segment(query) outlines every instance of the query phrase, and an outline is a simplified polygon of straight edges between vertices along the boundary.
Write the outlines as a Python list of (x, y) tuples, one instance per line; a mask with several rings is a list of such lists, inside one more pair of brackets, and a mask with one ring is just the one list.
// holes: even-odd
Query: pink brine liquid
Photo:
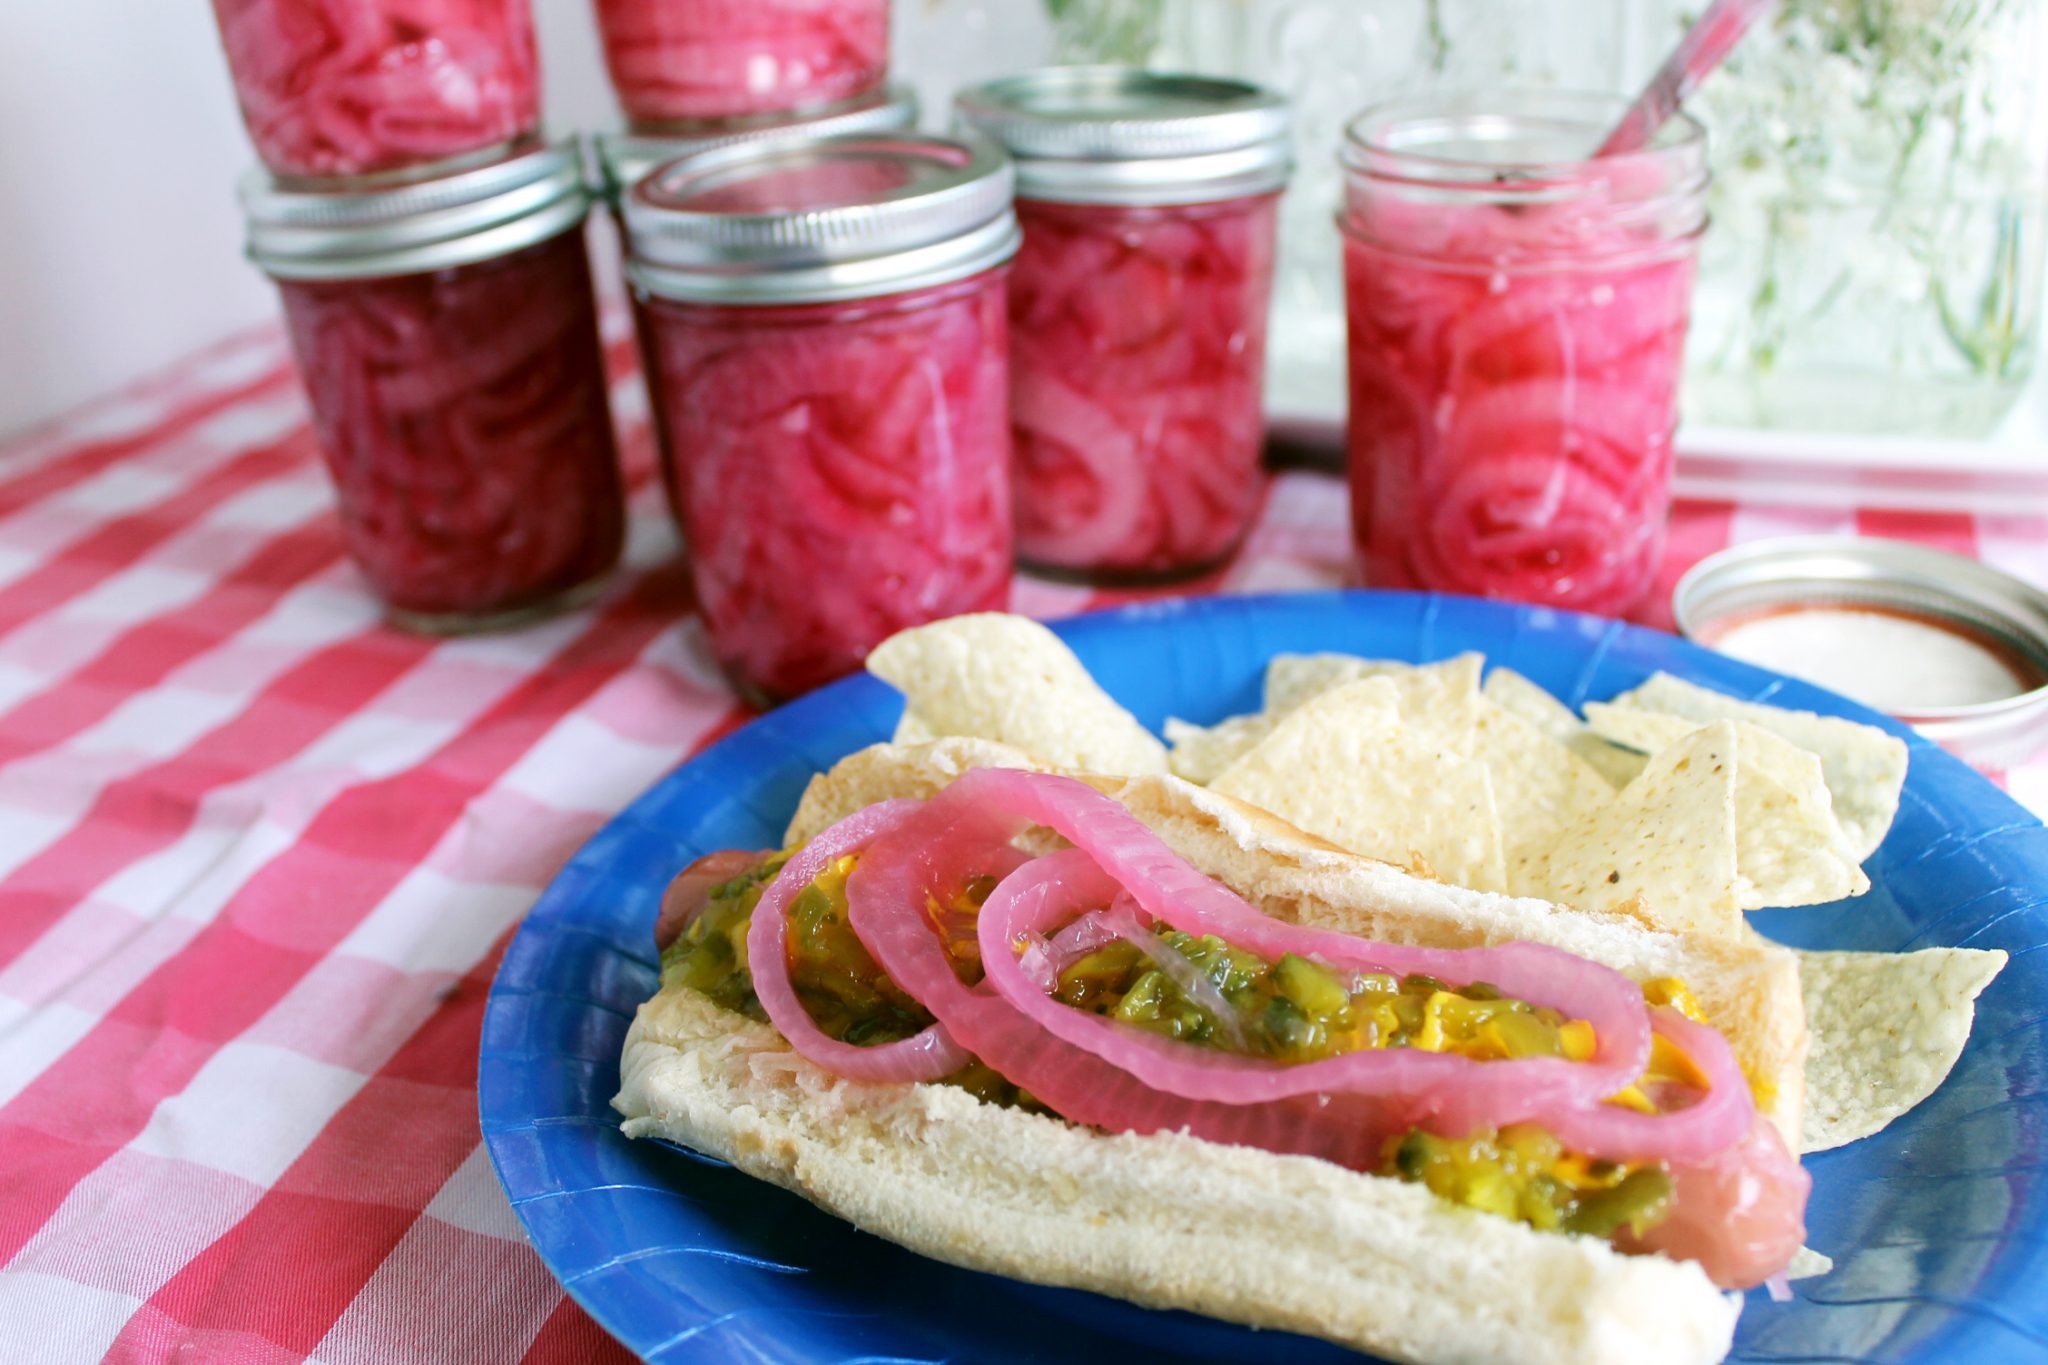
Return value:
[(464, 157), (534, 134), (539, 124), (539, 87), (535, 40), (528, 0), (213, 0), (240, 106), (260, 157), (273, 172), (288, 177), (349, 177), (376, 174)]
[(496, 260), (421, 275), (327, 282), (280, 281), (286, 316), (338, 497), (344, 536), (351, 553), (380, 596), (409, 624), (450, 627), (545, 605), (604, 576), (619, 556), (623, 526), (622, 493), (583, 235), (575, 230)]
[(719, 661), (745, 694), (757, 702), (786, 698), (858, 669), (868, 650), (899, 629), (962, 612), (1000, 608), (1006, 603), (1012, 551), (1004, 277), (996, 270), (922, 292), (850, 303), (724, 307), (653, 298), (643, 300), (655, 367), (651, 385), (666, 440), (673, 498), (684, 520), (701, 612)]
[(1581, 204), (1555, 213), (1544, 205), (1378, 205), (1364, 224), (1354, 208), (1345, 244), (1350, 378), (1349, 446), (1354, 530), (1366, 579), (1374, 586), (1426, 588), (1619, 615), (1640, 603), (1653, 581), (1664, 543), (1680, 369), (1694, 272), (1693, 240), (1643, 242), (1603, 227)]
[(1018, 553), (1034, 565), (1080, 572), (1146, 576), (1193, 571), (1225, 558), (1246, 534), (1261, 495), (1262, 387), (1267, 313), (1274, 259), (1275, 198), (1261, 197), (1209, 205), (1145, 208), (1019, 203), (1026, 239), (1011, 282)]
[(617, 96), (629, 120), (638, 125), (772, 113), (840, 101), (870, 92), (886, 79), (889, 35), (889, 0), (595, 0), (608, 66)]

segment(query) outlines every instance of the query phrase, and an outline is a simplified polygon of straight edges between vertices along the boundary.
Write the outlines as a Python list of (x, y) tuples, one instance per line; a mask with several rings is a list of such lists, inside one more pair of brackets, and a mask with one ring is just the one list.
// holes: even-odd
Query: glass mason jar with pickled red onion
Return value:
[(576, 146), (565, 143), (443, 178), (380, 190), (315, 192), (282, 188), (259, 172), (242, 186), (252, 258), (277, 282), (320, 444), (337, 491), (344, 542), (395, 624), (435, 634), (506, 627), (561, 610), (592, 593), (616, 563), (623, 537), (623, 499), (583, 226), (590, 203)]
[(298, 180), (378, 176), (489, 159), (539, 130), (540, 102), (537, 53), (529, 0), (212, 0), (240, 107), (259, 156), (275, 175)]
[(1011, 279), (1012, 380), (1019, 555), (1032, 568), (1102, 580), (1161, 579), (1194, 574), (1227, 558), (1251, 527), (1262, 492), (1264, 356), (1274, 261), (1277, 198), (1291, 171), (1287, 106), (1280, 97), (1239, 81), (1107, 67), (1063, 67), (991, 81), (958, 96), (959, 118), (1005, 146), (1016, 160), (1024, 244)]
[(1018, 245), (1009, 166), (996, 149), (943, 138), (877, 133), (723, 148), (666, 165), (641, 180), (623, 201), (629, 241), (628, 274), (648, 328), (649, 384), (684, 526), (703, 620), (717, 659), (745, 696), (760, 703), (787, 698), (857, 669), (870, 648), (897, 630), (946, 616), (1005, 605), (1012, 553), (1005, 273)]
[[(712, 123), (687, 130), (595, 133), (590, 139), (600, 192), (624, 238), (623, 198), (650, 171), (679, 158), (723, 147), (793, 137), (824, 137), (858, 132), (906, 130), (915, 126), (920, 108), (916, 92), (909, 86), (891, 86), (854, 99), (804, 113)], [(677, 498), (678, 476), (672, 461), (673, 443), (659, 438), (660, 408), (650, 408), (672, 514), (680, 527), (683, 515)], [(650, 343), (650, 329), (641, 299), (630, 295), (643, 375), (655, 373)]]
[(1679, 381), (1708, 176), (1700, 127), (1679, 115), (1650, 149), (1626, 157), (1587, 159), (1623, 110), (1622, 100), (1564, 92), (1511, 92), (1406, 98), (1368, 111), (1347, 128), (1343, 225), (1349, 338), (1349, 463), (1358, 564), (1370, 585), (1458, 592), (1619, 615), (1637, 606), (1652, 585), (1664, 543)]
[(629, 122), (640, 128), (691, 120), (735, 118), (794, 110), (848, 99), (880, 87), (887, 74), (891, 0), (594, 0), (613, 88)]

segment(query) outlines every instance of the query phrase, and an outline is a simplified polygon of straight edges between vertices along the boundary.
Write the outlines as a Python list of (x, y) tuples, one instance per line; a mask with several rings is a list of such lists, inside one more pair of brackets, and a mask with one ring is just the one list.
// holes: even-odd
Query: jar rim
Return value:
[[(1627, 109), (1627, 99), (1599, 92), (1512, 87), (1499, 90), (1465, 90), (1401, 96), (1370, 105), (1346, 123), (1339, 161), (1347, 172), (1376, 180), (1452, 194), (1517, 203), (1561, 200), (1635, 187), (1635, 199), (1704, 192), (1707, 182), (1706, 129), (1682, 110), (1671, 117), (1654, 142), (1639, 151), (1597, 159), (1590, 154)], [(1583, 140), (1584, 152), (1487, 158), (1418, 149), (1451, 145), (1509, 147), (1543, 135), (1563, 143)]]

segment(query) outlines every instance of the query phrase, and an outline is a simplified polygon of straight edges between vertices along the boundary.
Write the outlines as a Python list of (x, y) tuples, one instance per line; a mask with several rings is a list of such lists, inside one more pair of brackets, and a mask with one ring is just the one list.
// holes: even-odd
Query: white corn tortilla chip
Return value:
[(1851, 851), (1859, 863), (1876, 851), (1896, 814), (1910, 756), (1902, 740), (1876, 728), (1837, 718), (1744, 702), (1658, 672), (1642, 686), (1613, 700), (1616, 706), (1674, 715), (1698, 722), (1728, 719), (1745, 721), (1777, 735), (1820, 758), (1835, 815), (1849, 837)]
[(914, 715), (924, 737), (967, 736), (1003, 743), (1061, 768), (1115, 775), (1166, 772), (1166, 748), (1095, 682), (1069, 648), (1044, 626), (1026, 617), (997, 613), (963, 615), (897, 633), (870, 652), (867, 669), (906, 695), (906, 713)]
[(1623, 787), (1643, 770), (1645, 756), (1610, 742), (1596, 734), (1570, 708), (1539, 685), (1509, 668), (1497, 667), (1488, 674), (1481, 691), (1498, 706), (1524, 719), (1583, 759), (1616, 788)]
[(1876, 1133), (1936, 1092), (1964, 1050), (1974, 1019), (1974, 1002), (2009, 960), (2003, 951), (1937, 948), (1908, 953), (1801, 952), (1802, 987), (1811, 1042), (1806, 1071), (1807, 1088), (1801, 1147), (1807, 1152), (1825, 1151)]
[(1834, 1263), (1831, 1258), (1808, 1247), (1802, 1247), (1796, 1252), (1785, 1273), (1787, 1281), (1796, 1281), (1825, 1275), (1833, 1269)]
[(1265, 684), (1265, 710), (1281, 717), (1317, 696), (1341, 685), (1375, 677), (1388, 677), (1400, 685), (1404, 704), (1432, 706), (1477, 694), (1484, 656), (1472, 652), (1429, 664), (1417, 665), (1398, 661), (1365, 659), (1334, 653), (1306, 655), (1279, 654), (1268, 662)]
[(1406, 724), (1436, 746), (1483, 763), (1489, 770), (1510, 870), (1509, 887), (1515, 890), (1513, 869), (1555, 845), (1562, 833), (1594, 808), (1612, 802), (1615, 790), (1589, 764), (1524, 720), (1476, 693), (1430, 712), (1403, 703), (1402, 716)]
[(1638, 778), (1606, 804), (1593, 807), (1547, 851), (1537, 851), (1511, 874), (1519, 894), (1538, 896), (1582, 909), (1628, 911), (1659, 928), (1736, 935), (1744, 928), (1739, 907), (1734, 808), (1738, 745), (1732, 724), (1723, 723), (1703, 729), (1655, 755)]
[(1165, 735), (1171, 747), (1169, 762), (1172, 773), (1186, 780), (1206, 785), (1270, 734), (1278, 719), (1266, 712), (1229, 717), (1213, 727), (1203, 727), (1171, 717), (1165, 723)]
[(1212, 790), (1264, 807), (1302, 829), (1358, 853), (1432, 873), (1449, 883), (1485, 890), (1504, 890), (1503, 848), (1490, 777), (1485, 766), (1433, 746), (1401, 723), (1396, 688), (1390, 679), (1379, 677), (1348, 683), (1297, 708), (1269, 736), (1211, 783)]
[[(1737, 847), (1741, 905), (1744, 910), (1826, 903), (1867, 892), (1870, 884), (1834, 814), (1819, 759), (1769, 731), (1736, 721), (1739, 765), (1735, 794)], [(1681, 740), (1701, 726), (1679, 717), (1591, 702), (1586, 709), (1591, 727), (1604, 737), (1651, 754)]]

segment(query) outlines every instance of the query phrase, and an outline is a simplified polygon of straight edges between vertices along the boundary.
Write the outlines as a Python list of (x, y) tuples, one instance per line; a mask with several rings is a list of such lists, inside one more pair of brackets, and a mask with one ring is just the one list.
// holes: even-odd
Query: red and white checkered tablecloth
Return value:
[[(503, 943), (553, 872), (605, 819), (685, 757), (746, 718), (704, 651), (657, 487), (628, 342), (615, 318), (610, 339), (636, 512), (627, 568), (608, 597), (585, 611), (515, 635), (435, 641), (388, 630), (345, 559), (288, 354), (274, 330), (240, 337), (0, 453), (0, 1361), (582, 1362), (625, 1356), (572, 1304), (524, 1242), (479, 1144), (474, 1083), (482, 1005)], [(1699, 503), (1678, 510), (1665, 579), (1723, 544), (1769, 534), (1857, 529), (1955, 548), (2048, 584), (2048, 524), (1992, 517), (1801, 511)], [(1329, 476), (1294, 472), (1278, 479), (1256, 534), (1236, 563), (1183, 591), (1280, 590), (1338, 585), (1347, 555), (1345, 496)], [(1023, 581), (1014, 605), (1053, 617), (1129, 596)], [(2048, 763), (2002, 777), (2035, 810), (2048, 809)]]

